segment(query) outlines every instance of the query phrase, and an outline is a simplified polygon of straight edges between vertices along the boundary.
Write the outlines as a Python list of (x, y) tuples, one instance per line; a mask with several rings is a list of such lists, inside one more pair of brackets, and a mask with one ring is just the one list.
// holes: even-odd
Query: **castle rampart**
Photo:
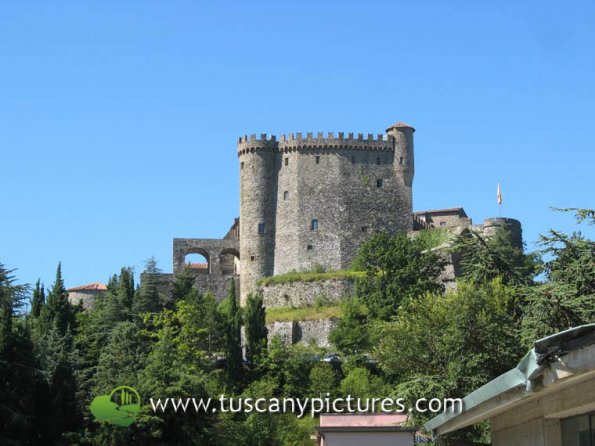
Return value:
[(373, 232), (384, 231), (391, 233), (412, 228), (413, 133), (414, 128), (399, 122), (388, 129), (386, 134), (338, 133), (292, 133), (278, 137), (265, 134), (239, 137), (238, 152), (240, 167), (240, 212), (241, 296), (243, 302), (249, 292), (255, 290), (255, 282), (260, 278), (296, 270), (308, 270), (321, 266), (327, 269), (340, 269), (349, 267), (361, 242)]

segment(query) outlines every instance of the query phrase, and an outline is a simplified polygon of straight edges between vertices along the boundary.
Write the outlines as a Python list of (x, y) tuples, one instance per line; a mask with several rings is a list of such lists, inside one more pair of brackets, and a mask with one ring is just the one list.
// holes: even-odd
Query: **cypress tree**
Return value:
[(131, 268), (125, 267), (121, 269), (119, 278), (118, 289), (117, 294), (122, 305), (123, 305), (127, 308), (131, 308), (134, 296), (134, 277)]
[(48, 296), (46, 304), (42, 311), (45, 329), (48, 330), (55, 325), (60, 335), (65, 335), (69, 327), (74, 326), (74, 314), (73, 309), (68, 300), (68, 295), (63, 282), (61, 270), (61, 263), (59, 263), (57, 269), (56, 278)]
[(266, 325), (266, 314), (262, 296), (258, 294), (249, 294), (244, 312), (246, 344), (246, 356), (247, 360), (253, 363), (259, 358), (266, 347), (268, 331)]
[(31, 303), (31, 315), (36, 318), (40, 316), (42, 308), (45, 304), (45, 292), (43, 284), (41, 284), (39, 278), (35, 286)]
[(232, 279), (227, 298), (227, 312), (225, 320), (226, 329), (225, 344), (226, 364), (225, 369), (228, 382), (230, 385), (235, 386), (241, 382), (243, 371), (241, 339), (241, 310), (238, 305), (236, 297), (234, 281)]

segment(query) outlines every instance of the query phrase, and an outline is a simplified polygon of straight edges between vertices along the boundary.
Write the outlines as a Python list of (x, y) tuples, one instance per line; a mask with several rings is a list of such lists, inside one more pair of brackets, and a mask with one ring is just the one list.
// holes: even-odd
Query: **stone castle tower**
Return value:
[(240, 292), (242, 305), (258, 279), (297, 270), (309, 270), (320, 266), (330, 270), (349, 267), (361, 243), (369, 233), (377, 231), (391, 232), (412, 230), (412, 185), (414, 173), (413, 127), (400, 122), (389, 127), (384, 134), (373, 135), (333, 133), (327, 135), (307, 133), (304, 138), (301, 133), (280, 136), (279, 140), (274, 136), (242, 136), (238, 142), (238, 155), (240, 167)]

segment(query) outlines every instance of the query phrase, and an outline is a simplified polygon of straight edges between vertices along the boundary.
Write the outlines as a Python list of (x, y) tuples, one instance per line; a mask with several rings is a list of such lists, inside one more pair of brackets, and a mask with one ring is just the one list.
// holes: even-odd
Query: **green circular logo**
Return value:
[(94, 398), (90, 406), (91, 413), (95, 416), (95, 421), (102, 423), (105, 422), (113, 425), (124, 426), (129, 426), (135, 421), (141, 406), (141, 399), (136, 389), (128, 386), (119, 386), (112, 391), (109, 395), (100, 395)]

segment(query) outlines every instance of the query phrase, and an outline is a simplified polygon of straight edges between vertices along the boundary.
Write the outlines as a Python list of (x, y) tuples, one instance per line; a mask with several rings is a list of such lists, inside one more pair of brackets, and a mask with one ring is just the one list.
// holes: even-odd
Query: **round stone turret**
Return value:
[(277, 188), (276, 164), (277, 144), (274, 136), (269, 139), (263, 134), (259, 140), (253, 134), (250, 138), (244, 137), (238, 141), (238, 154), (240, 165), (240, 269), (241, 273), (240, 288), (240, 301), (242, 305), (246, 302), (248, 293), (255, 289), (255, 284), (258, 279), (273, 275), (275, 231), (276, 192)]
[(483, 236), (488, 237), (493, 235), (500, 229), (507, 229), (511, 234), (513, 246), (523, 250), (522, 229), (521, 223), (519, 220), (508, 218), (496, 217), (498, 218), (488, 218), (484, 220), (483, 227)]

